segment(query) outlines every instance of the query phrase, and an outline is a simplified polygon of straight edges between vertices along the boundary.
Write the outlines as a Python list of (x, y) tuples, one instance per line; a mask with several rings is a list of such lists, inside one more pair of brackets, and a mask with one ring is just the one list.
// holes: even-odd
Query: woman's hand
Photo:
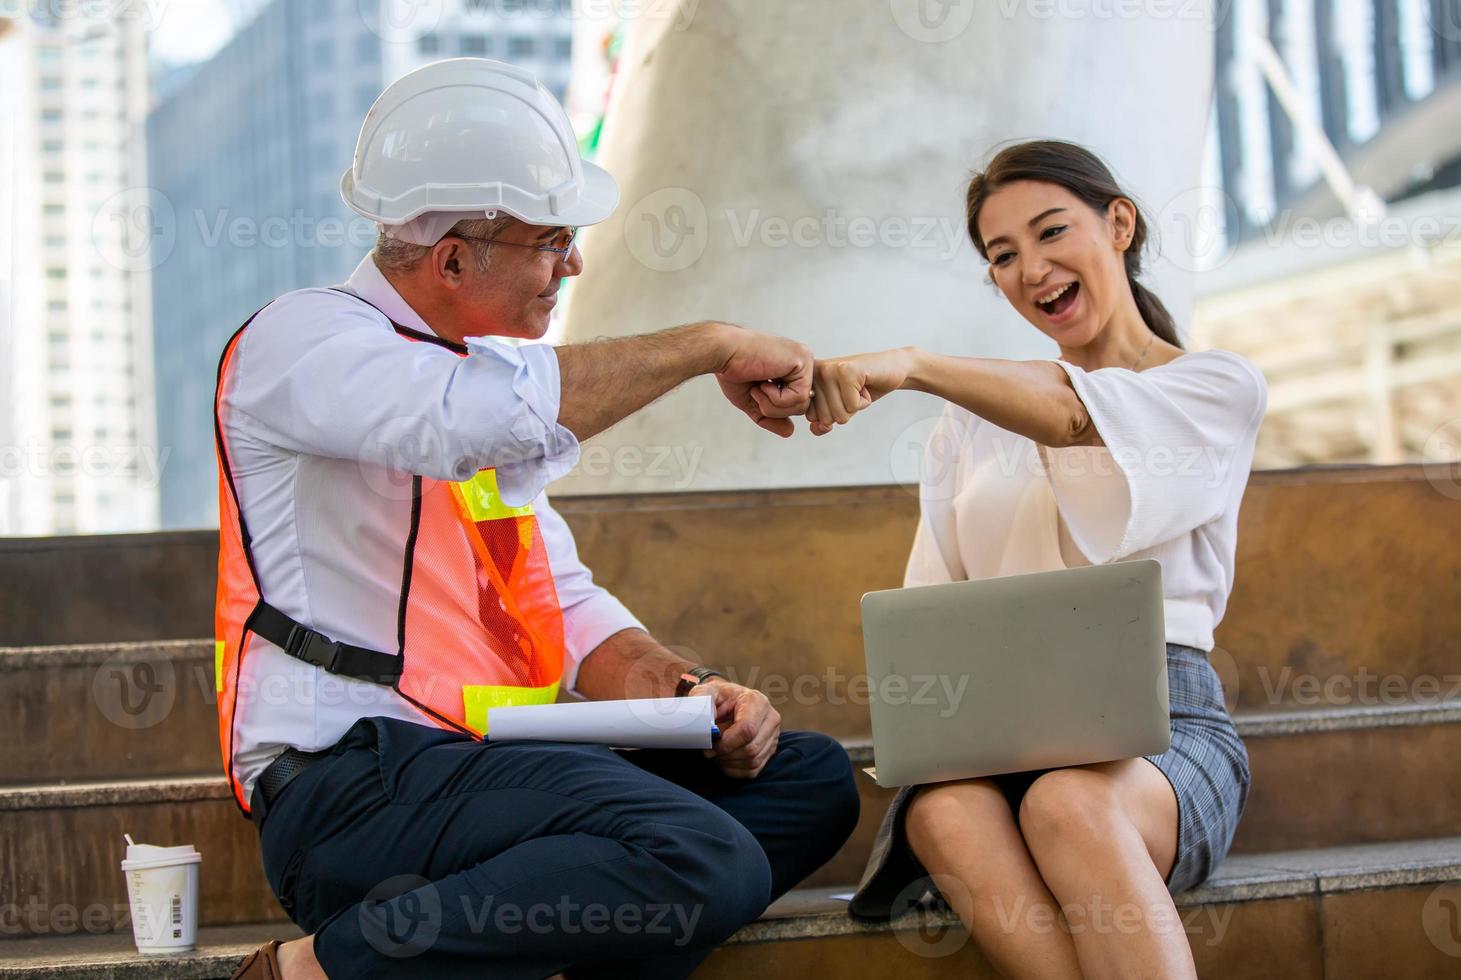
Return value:
[(814, 396), (806, 415), (813, 433), (819, 436), (830, 432), (835, 424), (842, 424), (889, 392), (904, 387), (913, 368), (915, 351), (912, 347), (816, 361), (813, 386)]

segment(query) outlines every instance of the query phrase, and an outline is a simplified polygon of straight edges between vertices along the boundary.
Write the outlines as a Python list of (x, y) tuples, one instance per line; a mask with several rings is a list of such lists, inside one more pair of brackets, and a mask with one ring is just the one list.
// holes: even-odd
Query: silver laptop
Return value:
[(877, 783), (895, 786), (1083, 764), (1161, 753), (1169, 747), (1170, 727), (1160, 564), (1151, 559), (1023, 575), (867, 593), (861, 603)]

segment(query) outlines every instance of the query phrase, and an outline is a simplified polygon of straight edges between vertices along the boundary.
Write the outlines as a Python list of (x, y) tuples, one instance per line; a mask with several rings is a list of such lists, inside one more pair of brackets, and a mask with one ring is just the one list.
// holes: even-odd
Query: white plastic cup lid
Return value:
[(124, 864), (142, 863), (155, 864), (182, 863), (192, 863), (201, 860), (201, 856), (191, 844), (172, 846), (164, 846), (134, 843), (128, 834), (124, 836), (128, 843)]

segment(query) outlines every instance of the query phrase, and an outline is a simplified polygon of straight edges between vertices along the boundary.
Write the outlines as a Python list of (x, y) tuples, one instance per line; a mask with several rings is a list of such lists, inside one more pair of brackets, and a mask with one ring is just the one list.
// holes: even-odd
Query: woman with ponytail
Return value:
[(1005, 148), (968, 185), (967, 229), (995, 284), (1022, 316), (1059, 346), (1059, 361), (1017, 361), (943, 356), (908, 348), (817, 362), (810, 422), (823, 435), (893, 389), (935, 393), (947, 403), (929, 446), (920, 485), (921, 515), (904, 584), (914, 586), (1152, 557), (1162, 565), (1172, 735), (1170, 749), (1160, 756), (911, 787), (896, 797), (850, 911), (859, 918), (887, 918), (932, 887), (954, 908), (991, 963), (1010, 977), (1195, 977), (1193, 958), (1171, 896), (1205, 881), (1229, 849), (1249, 787), (1248, 756), (1225, 707), (1221, 685), (1207, 657), (1232, 586), (1237, 517), (1266, 400), (1264, 378), (1247, 360), (1226, 351), (1184, 352), (1172, 316), (1139, 279), (1147, 222), (1098, 157), (1072, 143), (1035, 140)]

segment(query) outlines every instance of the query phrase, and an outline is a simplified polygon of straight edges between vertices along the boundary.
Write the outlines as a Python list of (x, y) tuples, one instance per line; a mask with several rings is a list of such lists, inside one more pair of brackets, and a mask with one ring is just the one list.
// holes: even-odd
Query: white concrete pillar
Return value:
[[(1181, 217), (1197, 207), (1212, 73), (1212, 38), (1207, 3), (1124, 3), (1113, 0), (644, 0), (621, 8), (635, 16), (615, 85), (600, 161), (619, 179), (624, 197), (616, 215), (580, 238), (587, 268), (569, 294), (565, 331), (570, 341), (636, 333), (703, 318), (725, 319), (798, 338), (825, 356), (913, 344), (948, 353), (1008, 357), (1054, 356), (1054, 346), (1010, 309), (990, 282), (964, 231), (963, 196), (968, 176), (1004, 142), (1055, 136), (1096, 149), (1161, 228), (1188, 230)], [(940, 407), (934, 399), (898, 392), (829, 437), (777, 440), (728, 408), (711, 379), (699, 379), (590, 443), (580, 470), (557, 487), (559, 493), (637, 492), (889, 483), (915, 479), (917, 451)], [(1191, 312), (1190, 262), (1151, 262), (1148, 279), (1182, 323)]]

